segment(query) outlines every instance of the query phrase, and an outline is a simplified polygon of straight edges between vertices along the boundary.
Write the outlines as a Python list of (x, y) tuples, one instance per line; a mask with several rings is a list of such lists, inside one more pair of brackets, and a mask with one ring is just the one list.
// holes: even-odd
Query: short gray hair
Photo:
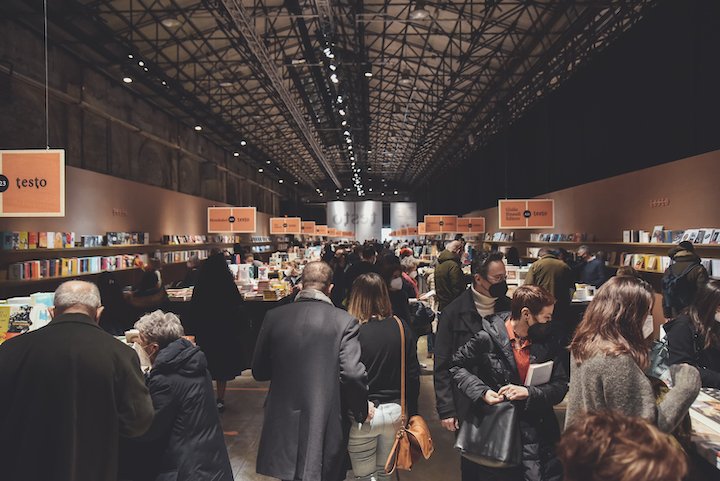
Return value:
[(307, 289), (326, 290), (332, 284), (333, 278), (333, 270), (328, 264), (322, 261), (314, 261), (309, 263), (304, 267), (301, 278), (303, 289)]
[(410, 273), (411, 272), (415, 269), (416, 269), (419, 263), (417, 259), (412, 256), (407, 256), (407, 257), (402, 258), (400, 263), (403, 268), (404, 272)]
[(184, 335), (184, 329), (178, 317), (172, 313), (166, 313), (161, 310), (157, 310), (143, 316), (136, 322), (134, 326), (140, 333), (145, 338), (149, 341), (157, 343), (161, 349)]
[(97, 310), (101, 305), (101, 296), (98, 287), (93, 283), (82, 281), (72, 280), (63, 283), (55, 290), (53, 304), (56, 309), (63, 310), (75, 306), (82, 306), (88, 309)]

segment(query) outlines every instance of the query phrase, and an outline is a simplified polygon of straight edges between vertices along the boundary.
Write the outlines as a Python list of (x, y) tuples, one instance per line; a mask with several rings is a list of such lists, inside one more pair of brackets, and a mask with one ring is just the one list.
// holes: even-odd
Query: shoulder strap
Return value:
[(405, 426), (406, 420), (406, 394), (405, 392), (406, 374), (405, 357), (406, 359), (405, 350), (405, 337), (404, 328), (402, 323), (400, 319), (396, 316), (394, 316), (395, 321), (396, 321), (400, 331), (401, 347), (401, 416), (402, 426)]

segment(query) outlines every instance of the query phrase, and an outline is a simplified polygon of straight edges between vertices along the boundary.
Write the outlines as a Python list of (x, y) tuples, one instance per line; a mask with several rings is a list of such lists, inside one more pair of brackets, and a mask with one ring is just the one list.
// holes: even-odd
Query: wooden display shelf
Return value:
[(216, 247), (224, 248), (233, 246), (233, 244), (223, 243), (181, 244), (164, 244), (154, 243), (152, 244), (130, 244), (107, 246), (62, 248), (45, 248), (6, 250), (0, 251), (0, 255), (3, 260), (3, 264), (10, 264), (16, 262), (27, 260), (39, 260), (47, 258), (107, 256), (125, 254), (132, 255), (140, 253), (177, 251), (196, 250), (210, 249)]
[[(612, 241), (607, 242), (595, 241), (542, 241), (520, 240), (512, 241), (482, 241), (489, 243), (506, 246), (520, 244), (538, 246), (558, 245), (577, 246), (583, 245), (592, 246), (621, 246), (633, 248), (647, 248), (668, 249), (677, 246), (677, 244), (659, 243), (639, 243), (633, 242), (629, 243)], [(720, 251), (720, 244), (694, 244), (695, 250), (702, 250), (704, 249)]]

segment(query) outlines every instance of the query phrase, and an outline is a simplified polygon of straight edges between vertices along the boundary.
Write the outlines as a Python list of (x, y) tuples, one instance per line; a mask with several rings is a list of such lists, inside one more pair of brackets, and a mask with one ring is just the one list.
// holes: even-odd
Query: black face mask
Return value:
[(496, 284), (492, 284), (488, 289), (488, 293), (489, 293), (491, 297), (496, 298), (504, 297), (508, 290), (508, 286), (505, 280), (501, 282)]
[(548, 338), (550, 333), (550, 322), (546, 323), (538, 323), (534, 324), (528, 328), (528, 336), (531, 341), (539, 343), (545, 342)]

